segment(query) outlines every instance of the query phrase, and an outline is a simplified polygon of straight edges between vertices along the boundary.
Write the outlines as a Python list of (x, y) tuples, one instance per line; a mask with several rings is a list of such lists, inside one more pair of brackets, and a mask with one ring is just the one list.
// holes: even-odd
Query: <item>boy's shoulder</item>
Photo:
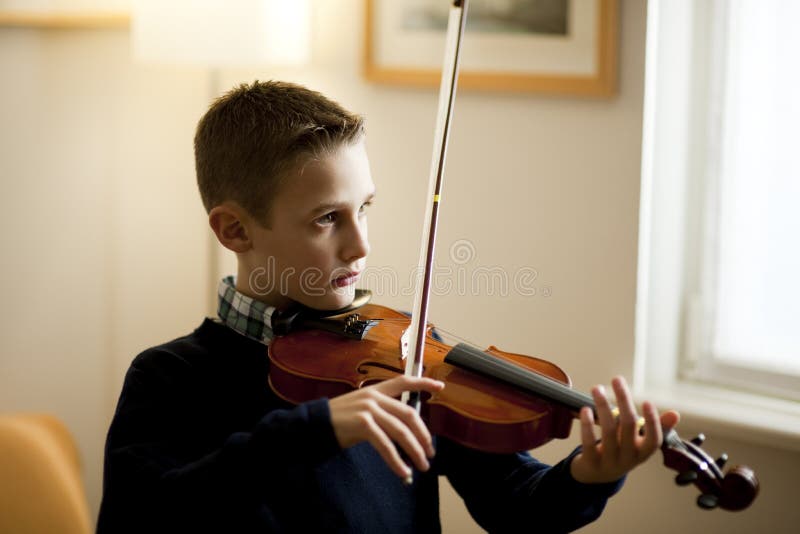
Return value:
[(130, 367), (143, 370), (161, 366), (186, 364), (195, 357), (208, 353), (212, 348), (209, 338), (204, 332), (213, 321), (206, 319), (200, 326), (190, 333), (158, 345), (147, 348), (136, 356)]
[(212, 375), (223, 370), (230, 359), (225, 356), (231, 354), (243, 355), (256, 354), (260, 357), (267, 349), (258, 343), (244, 337), (223, 324), (206, 318), (201, 325), (188, 334), (149, 348), (143, 351), (134, 358), (127, 373), (126, 382), (146, 381), (151, 384), (174, 385), (188, 378), (197, 378), (201, 375)]
[(161, 344), (150, 347), (141, 352), (133, 359), (127, 374), (126, 380), (137, 379), (145, 379), (149, 381), (166, 382), (172, 382), (209, 364), (227, 334), (226, 327), (206, 318), (196, 329), (189, 333)]

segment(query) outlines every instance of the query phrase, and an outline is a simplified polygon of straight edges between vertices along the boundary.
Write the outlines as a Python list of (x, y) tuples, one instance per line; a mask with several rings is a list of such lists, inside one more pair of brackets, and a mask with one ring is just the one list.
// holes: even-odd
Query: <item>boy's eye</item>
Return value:
[[(335, 211), (332, 211), (321, 216), (314, 220), (314, 223), (321, 226), (327, 226), (332, 225), (337, 223), (340, 216), (339, 212)], [(366, 211), (366, 208), (373, 203), (369, 200), (360, 206), (358, 211), (359, 215), (364, 215)]]
[(336, 212), (330, 212), (318, 218), (316, 222), (319, 224), (326, 225), (332, 224), (336, 222), (337, 216)]

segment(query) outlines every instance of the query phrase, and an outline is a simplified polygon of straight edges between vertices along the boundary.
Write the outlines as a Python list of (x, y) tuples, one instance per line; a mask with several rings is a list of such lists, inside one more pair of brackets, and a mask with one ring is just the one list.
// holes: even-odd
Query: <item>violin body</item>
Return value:
[[(425, 341), (424, 368), (423, 375), (446, 383), (446, 387), (440, 392), (423, 399), (420, 413), (431, 431), (468, 447), (494, 453), (509, 453), (533, 449), (555, 438), (567, 438), (570, 433), (574, 412), (567, 407), (533, 396), (467, 370), (446, 363), (444, 359), (452, 347), (433, 338), (429, 331)], [(270, 387), (284, 400), (296, 404), (323, 397), (329, 398), (403, 374), (405, 363), (402, 357), (401, 336), (411, 321), (405, 314), (380, 305), (368, 304), (359, 309), (359, 315), (380, 320), (361, 340), (349, 339), (323, 330), (300, 330), (274, 339), (269, 346), (270, 372)], [(566, 373), (553, 363), (533, 357), (503, 352), (491, 346), (487, 353), (557, 381), (568, 387), (571, 382)]]

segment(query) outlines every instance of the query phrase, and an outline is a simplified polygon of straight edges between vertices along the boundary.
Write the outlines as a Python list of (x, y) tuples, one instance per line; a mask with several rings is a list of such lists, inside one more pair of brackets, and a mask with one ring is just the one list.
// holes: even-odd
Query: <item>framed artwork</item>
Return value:
[[(618, 0), (469, 0), (466, 31), (462, 43), (459, 88), (504, 91), (521, 91), (605, 97), (615, 95), (617, 78), (617, 42)], [(423, 86), (437, 86), (440, 80), (448, 15), (450, 4), (449, 0), (366, 0), (366, 16), (364, 74), (367, 79), (378, 83)]]

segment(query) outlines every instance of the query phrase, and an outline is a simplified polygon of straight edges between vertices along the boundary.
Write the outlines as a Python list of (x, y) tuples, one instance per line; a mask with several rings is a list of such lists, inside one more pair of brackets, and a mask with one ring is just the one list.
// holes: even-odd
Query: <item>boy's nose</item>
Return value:
[(360, 259), (367, 256), (370, 250), (367, 234), (367, 229), (366, 222), (354, 223), (351, 230), (345, 238), (342, 248), (342, 253), (344, 261), (352, 261)]

